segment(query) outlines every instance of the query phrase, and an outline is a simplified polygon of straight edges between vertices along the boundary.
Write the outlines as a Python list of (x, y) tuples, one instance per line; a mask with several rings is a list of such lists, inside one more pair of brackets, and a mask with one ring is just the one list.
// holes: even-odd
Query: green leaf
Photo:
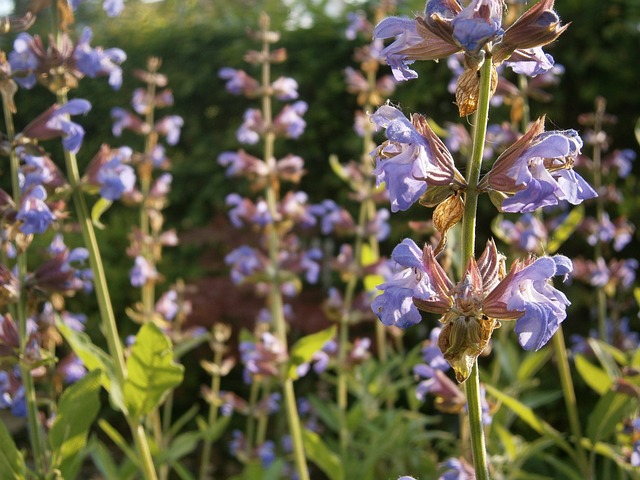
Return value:
[(371, 247), (369, 243), (363, 243), (361, 249), (361, 255), (360, 262), (363, 267), (366, 267), (374, 264), (379, 261), (379, 256)]
[(610, 390), (612, 384), (612, 380), (606, 372), (591, 363), (581, 354), (576, 354), (574, 360), (577, 371), (581, 376), (585, 383), (600, 395), (603, 395)]
[(100, 197), (93, 206), (91, 212), (91, 218), (92, 222), (96, 228), (100, 229), (104, 229), (105, 227), (100, 221), (101, 216), (111, 207), (112, 203), (110, 200)]
[(122, 389), (117, 378), (111, 357), (105, 352), (93, 343), (91, 339), (86, 333), (74, 330), (67, 326), (57, 315), (56, 320), (56, 326), (59, 331), (75, 353), (82, 361), (85, 366), (89, 371), (98, 370), (102, 371), (101, 384), (109, 393), (112, 406), (118, 411), (127, 412), (122, 394)]
[(133, 464), (137, 466), (140, 466), (138, 457), (136, 452), (129, 445), (122, 435), (112, 426), (104, 419), (100, 419), (98, 423), (99, 426), (103, 431), (111, 440), (114, 444), (120, 448), (120, 449)]
[(63, 479), (71, 479), (75, 477), (84, 459), (84, 455), (79, 454), (85, 446), (89, 431), (100, 409), (99, 393), (101, 386), (101, 371), (93, 370), (74, 384), (65, 389), (58, 403), (58, 407), (55, 419), (49, 433), (49, 438), (52, 448), (54, 464), (61, 471)]
[(334, 325), (326, 329), (301, 338), (296, 342), (290, 350), (290, 356), (288, 377), (294, 380), (298, 378), (297, 367), (302, 364), (310, 361), (313, 355), (318, 351), (330, 340), (336, 335), (336, 326)]
[(174, 362), (171, 340), (153, 323), (147, 323), (141, 327), (137, 335), (130, 355), (127, 361), (127, 377), (123, 390), (125, 403), (131, 416), (136, 417), (146, 415), (159, 405), (170, 391), (183, 381), (184, 367)]
[(24, 480), (26, 477), (26, 467), (23, 455), (17, 448), (15, 443), (11, 435), (5, 426), (4, 421), (0, 419), (0, 480)]
[(556, 228), (552, 234), (549, 242), (547, 245), (547, 253), (551, 255), (558, 251), (558, 250), (567, 239), (573, 234), (577, 227), (581, 224), (584, 217), (584, 205), (579, 205), (571, 211), (560, 225)]
[(307, 429), (303, 429), (303, 442), (307, 458), (318, 466), (330, 480), (344, 480), (345, 477), (343, 465), (338, 455), (329, 449), (323, 442), (319, 435)]
[(564, 439), (561, 434), (550, 425), (537, 417), (533, 410), (516, 399), (506, 394), (489, 384), (484, 384), (487, 393), (494, 397), (515, 413), (518, 417), (526, 423), (538, 433), (547, 437), (554, 441), (558, 446), (562, 448), (567, 452), (574, 455), (575, 453), (569, 444)]
[(332, 170), (339, 178), (347, 183), (351, 184), (351, 178), (344, 167), (340, 162), (337, 155), (329, 155), (329, 164)]
[(218, 438), (222, 436), (228, 425), (231, 419), (231, 416), (223, 416), (219, 417), (213, 425), (209, 425), (204, 418), (200, 417), (196, 417), (196, 422), (201, 434), (204, 439), (210, 442), (215, 442)]
[(586, 434), (594, 443), (600, 440), (609, 438), (615, 431), (616, 426), (627, 413), (633, 410), (635, 403), (631, 401), (627, 395), (610, 391), (602, 396), (589, 416), (587, 425)]
[(518, 368), (516, 376), (518, 381), (530, 380), (547, 362), (550, 358), (552, 353), (552, 349), (542, 349), (536, 352), (532, 352), (525, 354)]

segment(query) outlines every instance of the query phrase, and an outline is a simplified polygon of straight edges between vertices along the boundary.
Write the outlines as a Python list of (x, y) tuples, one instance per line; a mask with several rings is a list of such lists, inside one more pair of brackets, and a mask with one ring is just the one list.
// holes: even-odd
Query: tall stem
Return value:
[[(73, 198), (85, 246), (89, 253), (89, 261), (94, 277), (94, 284), (103, 330), (107, 343), (110, 355), (113, 360), (118, 383), (123, 387), (127, 374), (125, 359), (112, 306), (100, 251), (91, 219), (88, 206), (80, 185), (80, 179), (76, 156), (71, 152), (64, 150), (68, 180), (72, 189)], [(143, 467), (146, 480), (155, 480), (157, 477), (145, 433), (138, 421), (128, 417), (128, 421)], [(61, 105), (67, 102), (66, 94), (60, 93), (57, 100)]]
[[(462, 269), (466, 265), (469, 259), (475, 256), (475, 236), (478, 196), (477, 187), (481, 168), (488, 121), (489, 104), (491, 93), (491, 83), (492, 65), (491, 58), (488, 53), (480, 70), (481, 75), (480, 80), (479, 102), (477, 111), (475, 115), (474, 140), (472, 154), (468, 162), (467, 179), (468, 186), (465, 195), (465, 205), (462, 228)], [(482, 421), (478, 363), (476, 359), (470, 376), (465, 383), (474, 464), (477, 480), (489, 480), (487, 455)]]
[[(267, 185), (265, 194), (269, 211), (273, 220), (268, 231), (268, 248), (271, 267), (271, 288), (269, 296), (269, 305), (276, 334), (287, 352), (288, 351), (286, 329), (278, 266), (279, 262), (280, 240), (277, 220), (279, 215), (278, 211), (279, 181), (275, 172)], [(262, 102), (262, 111), (264, 126), (266, 133), (264, 139), (264, 160), (268, 165), (272, 163), (274, 155), (275, 134), (272, 130), (272, 108), (270, 86), (271, 79), (270, 62), (270, 47), (268, 35), (269, 17), (264, 13), (261, 18), (263, 44), (262, 49), (262, 85), (263, 89)], [(292, 442), (293, 454), (297, 472), (300, 480), (309, 480), (309, 476), (304, 449), (301, 426), (297, 408), (293, 381), (287, 373), (286, 367), (281, 371), (284, 378), (283, 384), (285, 409)]]
[(592, 478), (588, 459), (585, 451), (582, 445), (582, 430), (577, 408), (577, 404), (574, 386), (572, 380), (562, 326), (560, 326), (552, 338), (554, 351), (556, 358), (566, 409), (571, 431), (574, 437), (577, 455), (584, 478), (588, 480)]
[[(27, 414), (27, 426), (37, 468), (40, 473), (44, 474), (46, 467), (46, 449), (37, 406), (35, 387), (31, 373), (31, 367), (20, 359), (20, 372), (25, 394)], [(20, 348), (20, 356), (24, 355), (28, 341), (26, 305), (26, 300), (21, 289), (18, 304), (10, 307), (13, 318), (18, 324)], [(13, 147), (10, 152), (10, 164), (13, 200), (18, 209), (21, 201), (21, 195), (19, 183), (19, 159)], [(2, 102), (7, 138), (12, 145), (15, 136), (15, 129), (11, 107), (6, 96), (2, 94)], [(18, 251), (17, 256), (18, 285), (23, 286), (27, 270), (27, 251)]]
[[(602, 180), (601, 166), (602, 148), (600, 143), (596, 141), (593, 148), (593, 162), (594, 188), (599, 194), (596, 200), (596, 218), (599, 225), (602, 225), (605, 213), (604, 200), (601, 194)], [(606, 294), (603, 288), (598, 288), (596, 293), (597, 305), (598, 335), (603, 342), (608, 342)], [(598, 138), (602, 132), (606, 105), (605, 99), (599, 96), (596, 100), (596, 104), (594, 120), (594, 129), (595, 137)], [(596, 260), (602, 257), (603, 253), (602, 243), (598, 238), (594, 248), (594, 255)]]

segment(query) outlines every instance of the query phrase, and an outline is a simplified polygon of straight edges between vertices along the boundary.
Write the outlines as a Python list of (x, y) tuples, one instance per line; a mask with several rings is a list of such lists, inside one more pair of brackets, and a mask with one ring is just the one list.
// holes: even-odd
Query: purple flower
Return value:
[(59, 137), (63, 137), (63, 147), (68, 151), (75, 153), (80, 149), (84, 135), (84, 129), (79, 125), (71, 121), (68, 117), (70, 115), (86, 114), (91, 108), (91, 104), (86, 100), (80, 99), (73, 99), (61, 106), (56, 103), (35, 119), (23, 130), (22, 134), (27, 137), (42, 140), (48, 140)]
[(382, 294), (378, 295), (372, 302), (372, 309), (384, 324), (388, 326), (394, 325), (403, 328), (419, 323), (422, 317), (414, 303), (413, 298), (428, 300), (436, 293), (430, 285), (426, 266), (423, 261), (423, 253), (411, 239), (406, 239), (393, 249), (391, 259), (404, 268), (395, 273), (391, 279), (378, 286), (378, 290), (382, 290)]
[(14, 41), (13, 48), (8, 57), (11, 68), (13, 72), (21, 72), (13, 77), (16, 82), (23, 88), (30, 89), (35, 86), (36, 78), (35, 72), (39, 64), (39, 60), (32, 48), (33, 37), (27, 33), (19, 33)]
[(284, 101), (289, 101), (294, 100), (298, 98), (298, 84), (296, 80), (292, 78), (286, 77), (280, 77), (274, 81), (271, 86), (274, 96), (278, 99)]
[(238, 70), (228, 67), (223, 67), (218, 72), (219, 77), (227, 81), (225, 85), (225, 90), (235, 95), (239, 95), (242, 94), (248, 97), (255, 97), (260, 91), (260, 83), (242, 70)]
[(486, 44), (495, 41), (502, 37), (504, 31), (501, 26), (503, 3), (499, 0), (472, 0), (451, 22), (453, 29), (453, 37), (457, 43), (461, 45), (465, 51), (472, 52), (476, 52)]
[(371, 33), (372, 26), (367, 19), (366, 14), (360, 10), (356, 12), (348, 12), (347, 17), (349, 23), (345, 31), (345, 35), (348, 40), (354, 40), (357, 36), (358, 32)]
[(505, 63), (508, 66), (517, 74), (523, 74), (531, 77), (535, 77), (549, 72), (553, 69), (555, 62), (552, 56), (544, 53), (541, 47), (525, 50), (519, 50), (513, 53)]
[(438, 466), (441, 468), (446, 469), (438, 480), (475, 480), (475, 475), (473, 467), (467, 463), (464, 459), (451, 458)]
[(37, 185), (30, 190), (22, 199), (20, 208), (15, 218), (21, 222), (20, 229), (25, 235), (36, 234), (43, 234), (48, 228), (56, 219), (55, 215), (51, 211), (45, 201), (47, 197), (45, 189), (41, 185)]
[(263, 125), (262, 114), (260, 110), (253, 108), (246, 110), (243, 116), (243, 122), (236, 132), (236, 136), (239, 142), (253, 145), (259, 141)]
[(166, 135), (166, 140), (169, 145), (176, 145), (180, 139), (181, 129), (184, 123), (182, 117), (174, 115), (166, 116), (155, 125), (155, 131), (162, 135)]
[(484, 303), (483, 312), (488, 316), (502, 319), (517, 318), (515, 329), (520, 344), (526, 350), (538, 350), (548, 342), (566, 316), (566, 308), (570, 303), (566, 296), (551, 285), (549, 281), (553, 276), (565, 276), (572, 268), (569, 258), (559, 255), (552, 257), (541, 257), (527, 264), (516, 261), (509, 273), (487, 297)]
[(112, 132), (114, 136), (118, 137), (122, 135), (123, 130), (128, 129), (139, 134), (148, 134), (150, 131), (150, 126), (137, 116), (119, 107), (115, 107), (111, 110), (110, 114), (114, 122), (112, 128)]
[[(388, 17), (381, 21), (375, 28), (373, 33), (374, 39), (383, 39), (395, 37), (394, 41), (384, 49), (381, 53), (388, 65), (391, 67), (394, 78), (398, 81), (404, 81), (418, 78), (418, 73), (408, 67), (416, 60), (409, 57), (405, 52), (420, 44), (423, 40), (416, 30), (416, 22), (410, 19), (397, 17)], [(451, 46), (449, 55), (456, 52), (459, 48)]]
[(237, 284), (241, 283), (247, 276), (250, 276), (264, 268), (265, 261), (256, 249), (246, 246), (242, 246), (237, 248), (225, 256), (225, 263), (231, 266), (231, 278), (234, 283)]
[(120, 15), (124, 8), (124, 0), (104, 0), (103, 5), (103, 9), (109, 17), (116, 17)]
[(83, 74), (93, 78), (100, 76), (108, 75), (109, 79), (109, 85), (116, 90), (119, 89), (122, 83), (122, 70), (119, 65), (126, 60), (126, 55), (124, 51), (117, 48), (113, 48), (105, 50), (100, 47), (92, 48), (89, 44), (93, 35), (92, 31), (89, 27), (85, 27), (82, 33), (74, 51), (74, 58), (76, 62), (76, 66)]
[(142, 256), (138, 255), (135, 259), (133, 267), (130, 272), (130, 277), (131, 285), (135, 287), (141, 287), (149, 281), (156, 279), (158, 277), (158, 273), (152, 265)]
[(400, 110), (389, 105), (383, 105), (371, 116), (371, 120), (377, 125), (385, 128), (388, 140), (371, 153), (377, 163), (374, 172), (378, 185), (384, 182), (389, 193), (391, 204), (391, 211), (406, 210), (414, 204), (425, 192), (429, 185), (448, 186), (454, 182), (464, 185), (465, 181), (455, 167), (453, 159), (444, 145), (431, 129), (423, 115), (412, 115), (411, 121), (404, 116)]
[(295, 139), (301, 136), (304, 131), (306, 124), (302, 117), (309, 107), (305, 101), (298, 101), (289, 105), (285, 105), (284, 107), (274, 120), (274, 127), (279, 134), (286, 137)]
[(574, 205), (598, 195), (572, 168), (575, 158), (579, 155), (582, 144), (582, 140), (574, 130), (544, 132), (544, 117), (540, 117), (526, 134), (502, 154), (496, 161), (492, 169), (481, 182), (480, 188), (492, 189), (511, 195), (502, 202), (502, 210), (508, 212), (530, 212), (542, 207), (556, 205), (563, 199)]
[(15, 368), (16, 373), (4, 371), (0, 371), (0, 409), (10, 408), (13, 416), (21, 418), (26, 417), (26, 402), (24, 388), (19, 377), (19, 370)]
[(102, 197), (108, 200), (113, 201), (118, 199), (124, 194), (132, 192), (135, 186), (136, 176), (134, 169), (129, 165), (122, 163), (121, 159), (116, 156), (102, 166), (97, 174), (97, 180), (100, 186), (99, 192)]
[(63, 378), (65, 383), (68, 384), (75, 383), (86, 375), (87, 369), (80, 358), (72, 352), (62, 360), (61, 360), (57, 367), (57, 371)]

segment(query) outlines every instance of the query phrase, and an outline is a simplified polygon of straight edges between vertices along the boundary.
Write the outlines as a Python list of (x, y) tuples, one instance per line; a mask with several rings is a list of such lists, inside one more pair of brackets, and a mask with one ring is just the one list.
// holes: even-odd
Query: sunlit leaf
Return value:
[(548, 254), (555, 254), (562, 245), (575, 231), (577, 227), (581, 224), (584, 217), (584, 205), (580, 205), (573, 208), (564, 220), (553, 232), (550, 237), (550, 240), (546, 249)]
[(612, 380), (606, 372), (591, 363), (581, 354), (576, 354), (574, 360), (577, 371), (588, 386), (590, 387), (600, 395), (604, 394), (611, 389)]
[(336, 332), (336, 326), (335, 325), (326, 329), (301, 338), (290, 348), (290, 362), (288, 374), (289, 378), (294, 380), (298, 378), (297, 367), (304, 363), (309, 362), (314, 354), (320, 350), (325, 344), (335, 336)]
[(161, 403), (167, 393), (183, 381), (184, 367), (174, 362), (171, 340), (154, 324), (149, 323), (142, 326), (137, 335), (130, 355), (127, 361), (127, 377), (123, 390), (125, 403), (131, 416), (133, 417), (146, 415)]
[(91, 218), (92, 222), (96, 228), (104, 229), (104, 225), (100, 221), (101, 216), (111, 207), (112, 201), (102, 197), (100, 197), (93, 206), (91, 210)]

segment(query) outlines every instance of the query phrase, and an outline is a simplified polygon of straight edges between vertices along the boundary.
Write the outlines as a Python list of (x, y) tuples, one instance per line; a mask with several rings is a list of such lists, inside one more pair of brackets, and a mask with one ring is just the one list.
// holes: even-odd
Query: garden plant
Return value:
[[(391, 0), (364, 2), (322, 2), (285, 2), (289, 21), (279, 18), (280, 4), (249, 2), (247, 11), (225, 7), (244, 32), (214, 49), (227, 64), (192, 71), (175, 65), (206, 53), (182, 44), (179, 60), (167, 26), (168, 49), (160, 54), (144, 36), (144, 21), (128, 40), (142, 39), (141, 64), (128, 67), (127, 37), (112, 49), (91, 45), (113, 25), (146, 10), (161, 19), (162, 6), (142, 2), (35, 0), (17, 4), (1, 19), (0, 86), (3, 113), (0, 152), (0, 479), (429, 479), (640, 479), (640, 348), (635, 225), (637, 185), (633, 134), (640, 143), (640, 123), (619, 122), (603, 94), (592, 95), (593, 111), (559, 123), (555, 91), (569, 73), (547, 50), (559, 51), (573, 19), (561, 19), (552, 0), (426, 0), (416, 12)], [(326, 7), (331, 17), (332, 69), (318, 75), (303, 42), (287, 42), (287, 35), (312, 36), (301, 24)], [(190, 92), (204, 105), (210, 97), (195, 87), (201, 72), (221, 103), (201, 108), (210, 123), (196, 127), (199, 104), (182, 109), (178, 99)], [(188, 202), (195, 198), (221, 198), (204, 208), (205, 227), (194, 225)], [(215, 2), (200, 2), (196, 16), (226, 12)], [(630, 144), (618, 147), (610, 131), (629, 131)], [(211, 179), (203, 178), (200, 161), (212, 166)], [(193, 22), (186, 1), (180, 15)]]

